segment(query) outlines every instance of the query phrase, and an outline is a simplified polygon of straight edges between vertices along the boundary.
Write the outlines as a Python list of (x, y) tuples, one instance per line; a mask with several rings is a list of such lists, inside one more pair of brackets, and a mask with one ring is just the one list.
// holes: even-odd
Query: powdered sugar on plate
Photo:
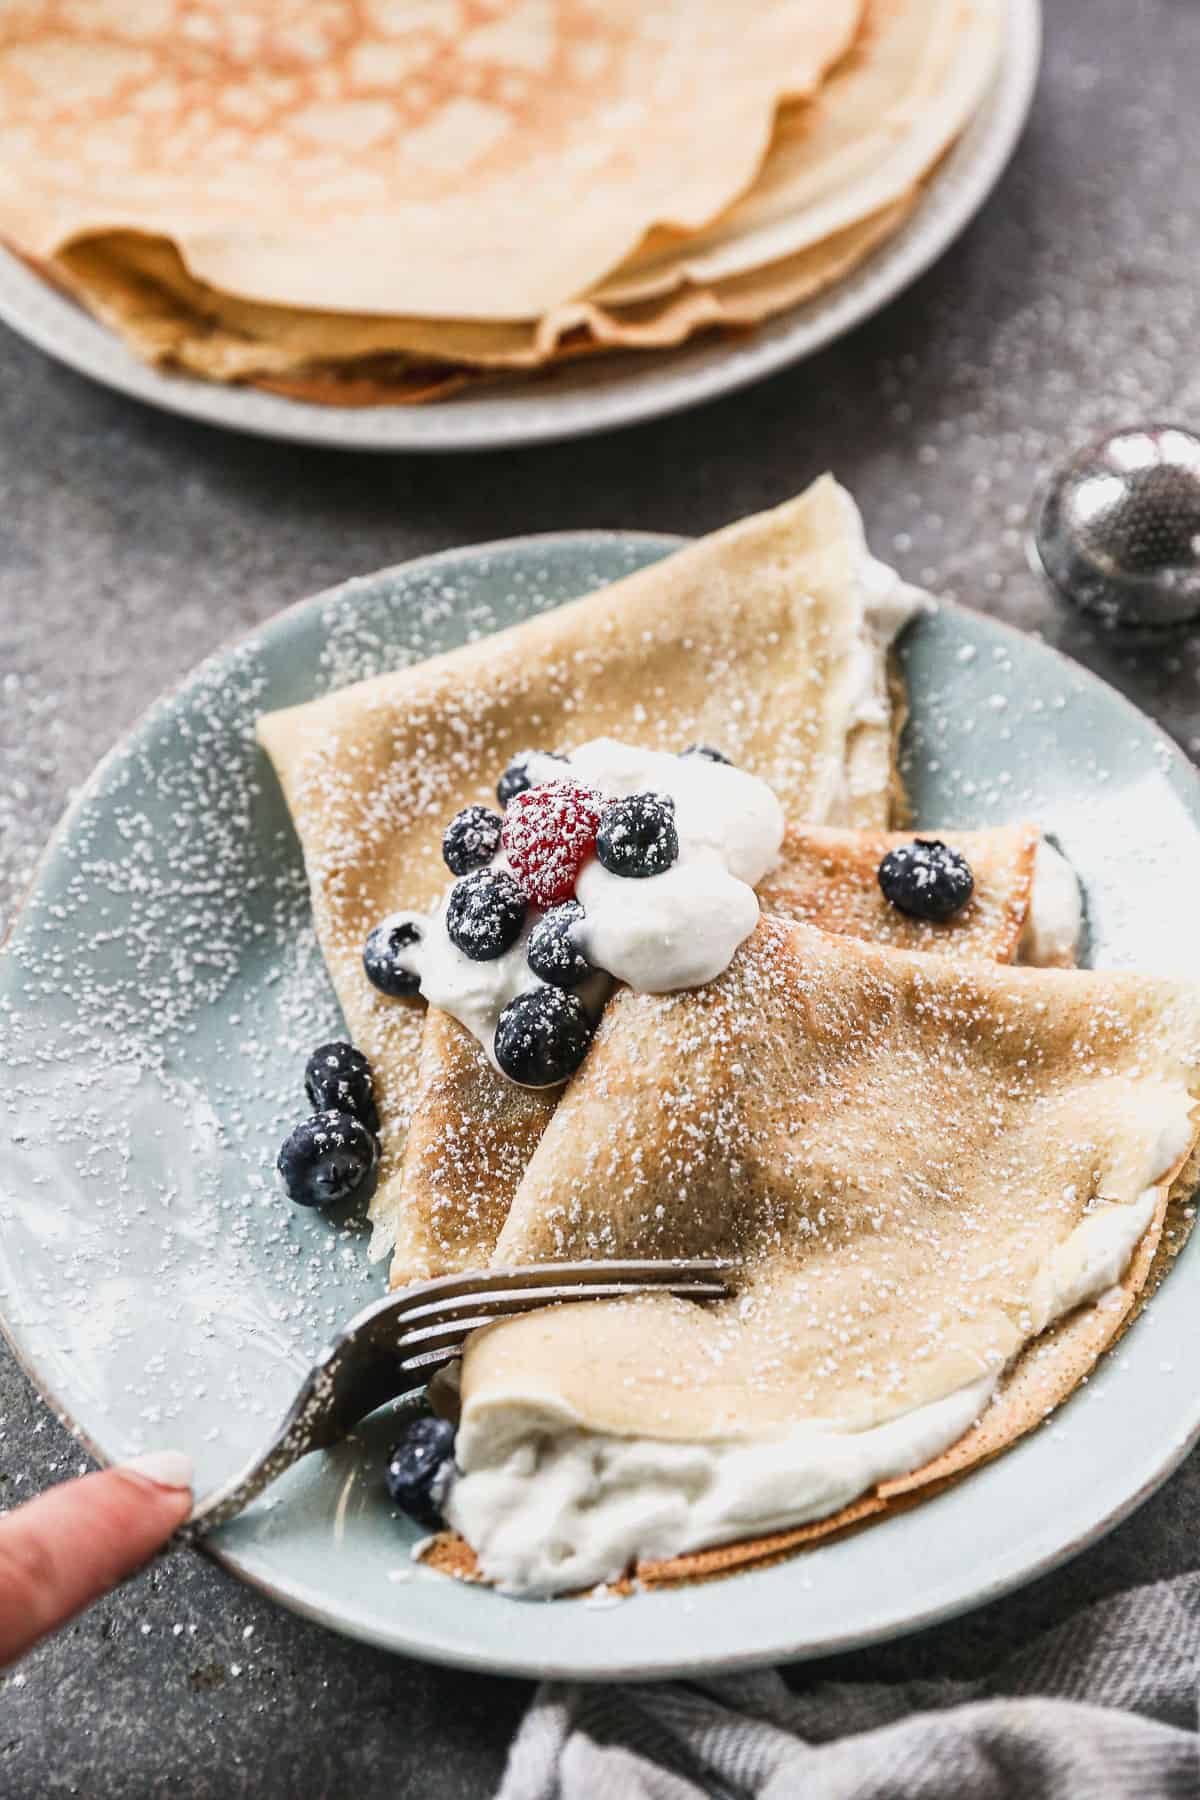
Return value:
[(98, 768), (50, 849), (0, 968), (0, 1030), (7, 1072), (0, 1098), (0, 1296), (6, 1319), (48, 1393), (109, 1456), (126, 1455), (170, 1441), (195, 1453), (201, 1490), (230, 1473), (260, 1444), (328, 1336), (382, 1288), (381, 1272), (367, 1263), (365, 1222), (356, 1214), (320, 1216), (292, 1206), (278, 1189), (273, 1166), (280, 1138), (308, 1110), (301, 1078), (310, 1049), (344, 1029), (314, 935), (302, 862), (275, 778), (253, 739), (258, 712), (409, 663), (630, 570), (650, 554), (644, 544), (602, 545), (598, 564), (577, 556), (508, 568), (497, 584), (486, 552), (468, 572), (434, 558), (415, 578), (402, 571), (350, 582), (219, 655), (153, 708), (131, 737)]

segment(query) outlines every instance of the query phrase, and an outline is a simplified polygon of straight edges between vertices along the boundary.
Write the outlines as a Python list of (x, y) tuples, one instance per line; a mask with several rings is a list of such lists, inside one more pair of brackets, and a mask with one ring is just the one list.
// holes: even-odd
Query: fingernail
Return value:
[(148, 1453), (119, 1465), (119, 1472), (140, 1477), (164, 1488), (176, 1490), (190, 1490), (193, 1484), (194, 1468), (193, 1459), (186, 1453), (168, 1450)]

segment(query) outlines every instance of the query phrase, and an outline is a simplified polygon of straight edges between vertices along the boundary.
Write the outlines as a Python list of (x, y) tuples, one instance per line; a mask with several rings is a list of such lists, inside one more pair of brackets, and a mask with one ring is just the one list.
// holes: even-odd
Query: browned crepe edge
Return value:
[(891, 829), (903, 829), (911, 824), (914, 816), (901, 767), (901, 741), (910, 713), (907, 685), (901, 669), (897, 650), (894, 644), (889, 649), (887, 660), (887, 680), (891, 717), (891, 760), (890, 823)]
[(423, 405), (443, 400), (470, 384), (472, 377), (469, 372), (457, 368), (432, 366), (390, 376), (317, 370), (291, 376), (257, 376), (246, 384), (267, 392), (308, 404), (355, 409), (389, 405)]
[(142, 359), (218, 384), (250, 386), (311, 404), (357, 408), (394, 404), (421, 404), (439, 401), (468, 386), (519, 375), (527, 378), (549, 374), (565, 362), (612, 352), (664, 353), (700, 336), (749, 334), (764, 320), (802, 304), (841, 281), (901, 227), (912, 210), (919, 190), (829, 241), (845, 240), (819, 275), (780, 284), (779, 291), (753, 303), (741, 295), (758, 271), (737, 278), (726, 295), (720, 286), (686, 285), (668, 299), (610, 311), (584, 300), (562, 309), (559, 323), (532, 349), (476, 364), (447, 355), (442, 361), (400, 352), (349, 358), (343, 362), (314, 360), (286, 374), (252, 370), (225, 376), (165, 342), (153, 348), (124, 328), (120, 308), (104, 302), (99, 293), (60, 262), (26, 260), (42, 276), (83, 305), (126, 342)]
[[(888, 1481), (826, 1518), (783, 1531), (636, 1566), (636, 1582), (649, 1589), (720, 1578), (749, 1568), (767, 1566), (813, 1544), (838, 1536), (936, 1496), (971, 1470), (1002, 1453), (1043, 1422), (1067, 1400), (1124, 1333), (1156, 1291), (1190, 1235), (1195, 1218), (1194, 1195), (1200, 1179), (1200, 1143), (1171, 1183), (1118, 1286), (1124, 1304), (1078, 1309), (1025, 1347), (1003, 1382), (997, 1400), (955, 1444), (915, 1472)], [(473, 1549), (454, 1532), (441, 1532), (432, 1540), (419, 1558), (426, 1566), (460, 1580), (482, 1581)], [(1077, 1337), (1065, 1357), (1054, 1359), (1052, 1353), (1074, 1331)], [(1091, 1329), (1077, 1331), (1085, 1321)]]

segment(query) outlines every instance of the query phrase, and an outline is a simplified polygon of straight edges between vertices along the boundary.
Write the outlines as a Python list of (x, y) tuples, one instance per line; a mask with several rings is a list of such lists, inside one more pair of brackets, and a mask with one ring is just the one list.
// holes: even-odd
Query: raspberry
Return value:
[(548, 909), (572, 897), (580, 868), (594, 848), (603, 803), (601, 795), (572, 779), (543, 784), (515, 795), (507, 804), (501, 841), (502, 848), (523, 891), (537, 907)]

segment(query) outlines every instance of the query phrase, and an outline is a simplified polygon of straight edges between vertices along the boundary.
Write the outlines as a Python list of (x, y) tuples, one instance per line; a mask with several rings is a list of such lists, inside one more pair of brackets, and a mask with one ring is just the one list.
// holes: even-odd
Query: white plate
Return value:
[(431, 406), (342, 409), (306, 404), (261, 392), (162, 373), (140, 362), (113, 334), (10, 255), (0, 251), (0, 318), (43, 350), (90, 377), (144, 401), (217, 425), (268, 436), (357, 450), (447, 451), (494, 448), (574, 437), (648, 419), (730, 392), (823, 348), (879, 309), (926, 270), (979, 211), (1014, 149), (1031, 104), (1041, 46), (1040, 0), (1009, 0), (1005, 45), (998, 75), (980, 111), (938, 171), (908, 224), (845, 281), (740, 340), (709, 339), (671, 353), (599, 357), (532, 379), (508, 379)]

